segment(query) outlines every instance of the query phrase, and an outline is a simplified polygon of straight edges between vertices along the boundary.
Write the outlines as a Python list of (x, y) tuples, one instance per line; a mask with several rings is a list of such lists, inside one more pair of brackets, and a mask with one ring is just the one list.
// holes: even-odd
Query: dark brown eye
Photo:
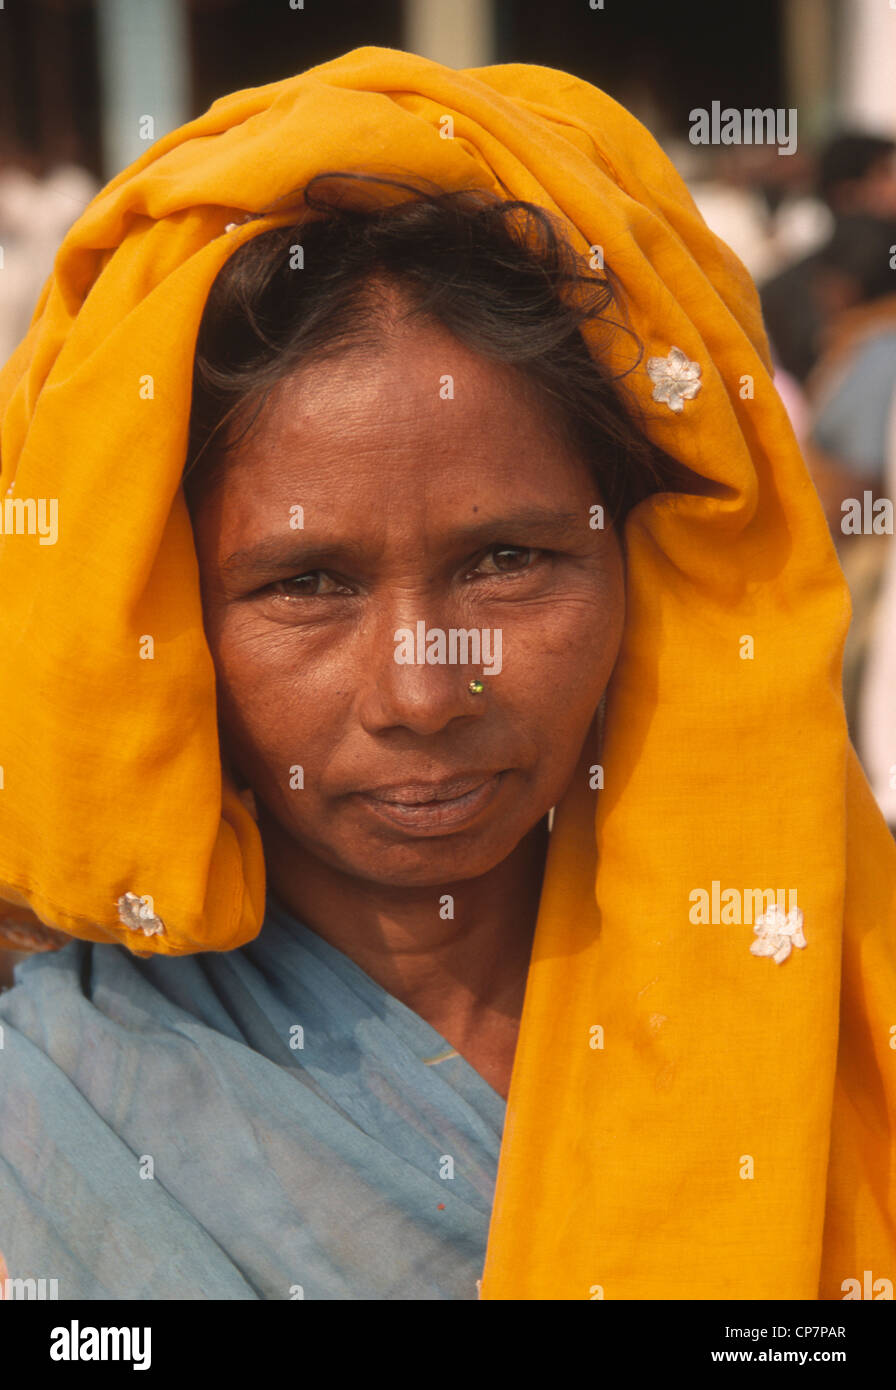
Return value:
[(305, 574), (278, 581), (270, 587), (270, 592), (278, 597), (293, 598), (303, 598), (343, 591), (343, 587), (323, 571), (313, 571)]
[[(530, 548), (506, 546), (499, 546), (493, 548), (483, 559), (478, 569), (487, 573), (496, 571), (503, 572), (512, 572), (526, 569), (530, 567), (537, 552)], [(488, 561), (492, 562), (494, 569), (489, 566)]]

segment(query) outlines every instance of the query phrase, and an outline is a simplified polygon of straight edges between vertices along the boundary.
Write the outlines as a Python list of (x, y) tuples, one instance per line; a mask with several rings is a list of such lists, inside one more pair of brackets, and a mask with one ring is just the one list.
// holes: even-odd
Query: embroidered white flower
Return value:
[(750, 946), (751, 953), (760, 956), (772, 956), (775, 962), (780, 964), (790, 956), (793, 945), (802, 950), (807, 944), (803, 929), (803, 915), (800, 908), (794, 907), (785, 915), (777, 906), (769, 912), (763, 914), (758, 918), (753, 928), (757, 938)]
[(701, 368), (698, 363), (690, 361), (682, 350), (673, 345), (667, 358), (655, 357), (648, 359), (646, 366), (647, 373), (654, 382), (653, 399), (658, 402), (665, 402), (673, 412), (680, 413), (683, 408), (683, 400), (694, 398), (701, 388)]
[(161, 919), (154, 914), (154, 907), (152, 898), (127, 892), (118, 899), (119, 920), (131, 929), (140, 931), (148, 937), (164, 932), (164, 925)]

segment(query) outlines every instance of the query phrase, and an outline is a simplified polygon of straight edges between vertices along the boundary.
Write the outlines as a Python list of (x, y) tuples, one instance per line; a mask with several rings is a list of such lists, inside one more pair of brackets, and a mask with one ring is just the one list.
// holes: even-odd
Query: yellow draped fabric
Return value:
[[(643, 502), (626, 522), (628, 622), (609, 692), (602, 750), (588, 749), (555, 821), (512, 1082), (482, 1298), (841, 1298), (870, 1269), (877, 1294), (896, 1278), (893, 1136), (896, 1089), (896, 850), (847, 739), (839, 676), (850, 602), (820, 505), (772, 380), (756, 294), (743, 267), (706, 227), (676, 172), (649, 134), (609, 97), (562, 71), (512, 64), (459, 72), (400, 51), (365, 46), (289, 80), (233, 94), (153, 145), (99, 194), (65, 237), (27, 336), (0, 375), (0, 498), (58, 499), (57, 543), (10, 533), (0, 537), (0, 706), (3, 710), (0, 887), (10, 922), (35, 921), (82, 938), (175, 954), (232, 948), (254, 937), (264, 917), (264, 866), (258, 828), (219, 765), (212, 663), (203, 637), (195, 552), (179, 480), (185, 457), (195, 336), (211, 281), (238, 245), (289, 216), (243, 222), (324, 169), (351, 169), (432, 179), (447, 188), (481, 186), (558, 212), (578, 249), (600, 246), (649, 358), (679, 348), (702, 369), (701, 390), (677, 412), (654, 400), (644, 362), (628, 379), (647, 411), (652, 440), (715, 485), (715, 496), (665, 495)], [(797, 890), (807, 944), (782, 963), (752, 953), (749, 921), (694, 921), (694, 900), (716, 891)], [(166, 932), (148, 938), (119, 920), (118, 898), (149, 895)]]

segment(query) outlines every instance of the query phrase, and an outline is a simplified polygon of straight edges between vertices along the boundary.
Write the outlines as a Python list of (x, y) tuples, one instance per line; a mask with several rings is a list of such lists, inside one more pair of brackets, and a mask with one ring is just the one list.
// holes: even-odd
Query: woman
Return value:
[(519, 64), (460, 73), (394, 50), (361, 48), (292, 80), (226, 97), (114, 179), (67, 236), (29, 333), (1, 375), (3, 490), (59, 502), (57, 543), (9, 534), (0, 555), (7, 748), (0, 873), (8, 915), (79, 939), (27, 963), (3, 1001), (0, 1241), (11, 1275), (57, 1276), (62, 1298), (844, 1298), (870, 1268), (880, 1297), (895, 1269), (890, 1139), (896, 852), (846, 737), (839, 674), (849, 603), (822, 512), (771, 379), (755, 292), (741, 265), (708, 231), (672, 167), (646, 132), (609, 98), (565, 74)]

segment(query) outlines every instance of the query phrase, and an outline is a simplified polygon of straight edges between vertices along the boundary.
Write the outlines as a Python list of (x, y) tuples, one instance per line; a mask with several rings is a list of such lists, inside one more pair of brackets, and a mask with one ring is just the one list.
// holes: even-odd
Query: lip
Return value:
[(408, 783), (357, 794), (360, 801), (378, 817), (408, 832), (423, 835), (439, 834), (447, 830), (464, 828), (491, 804), (503, 783), (504, 771), (491, 774), (478, 774), (435, 783)]

